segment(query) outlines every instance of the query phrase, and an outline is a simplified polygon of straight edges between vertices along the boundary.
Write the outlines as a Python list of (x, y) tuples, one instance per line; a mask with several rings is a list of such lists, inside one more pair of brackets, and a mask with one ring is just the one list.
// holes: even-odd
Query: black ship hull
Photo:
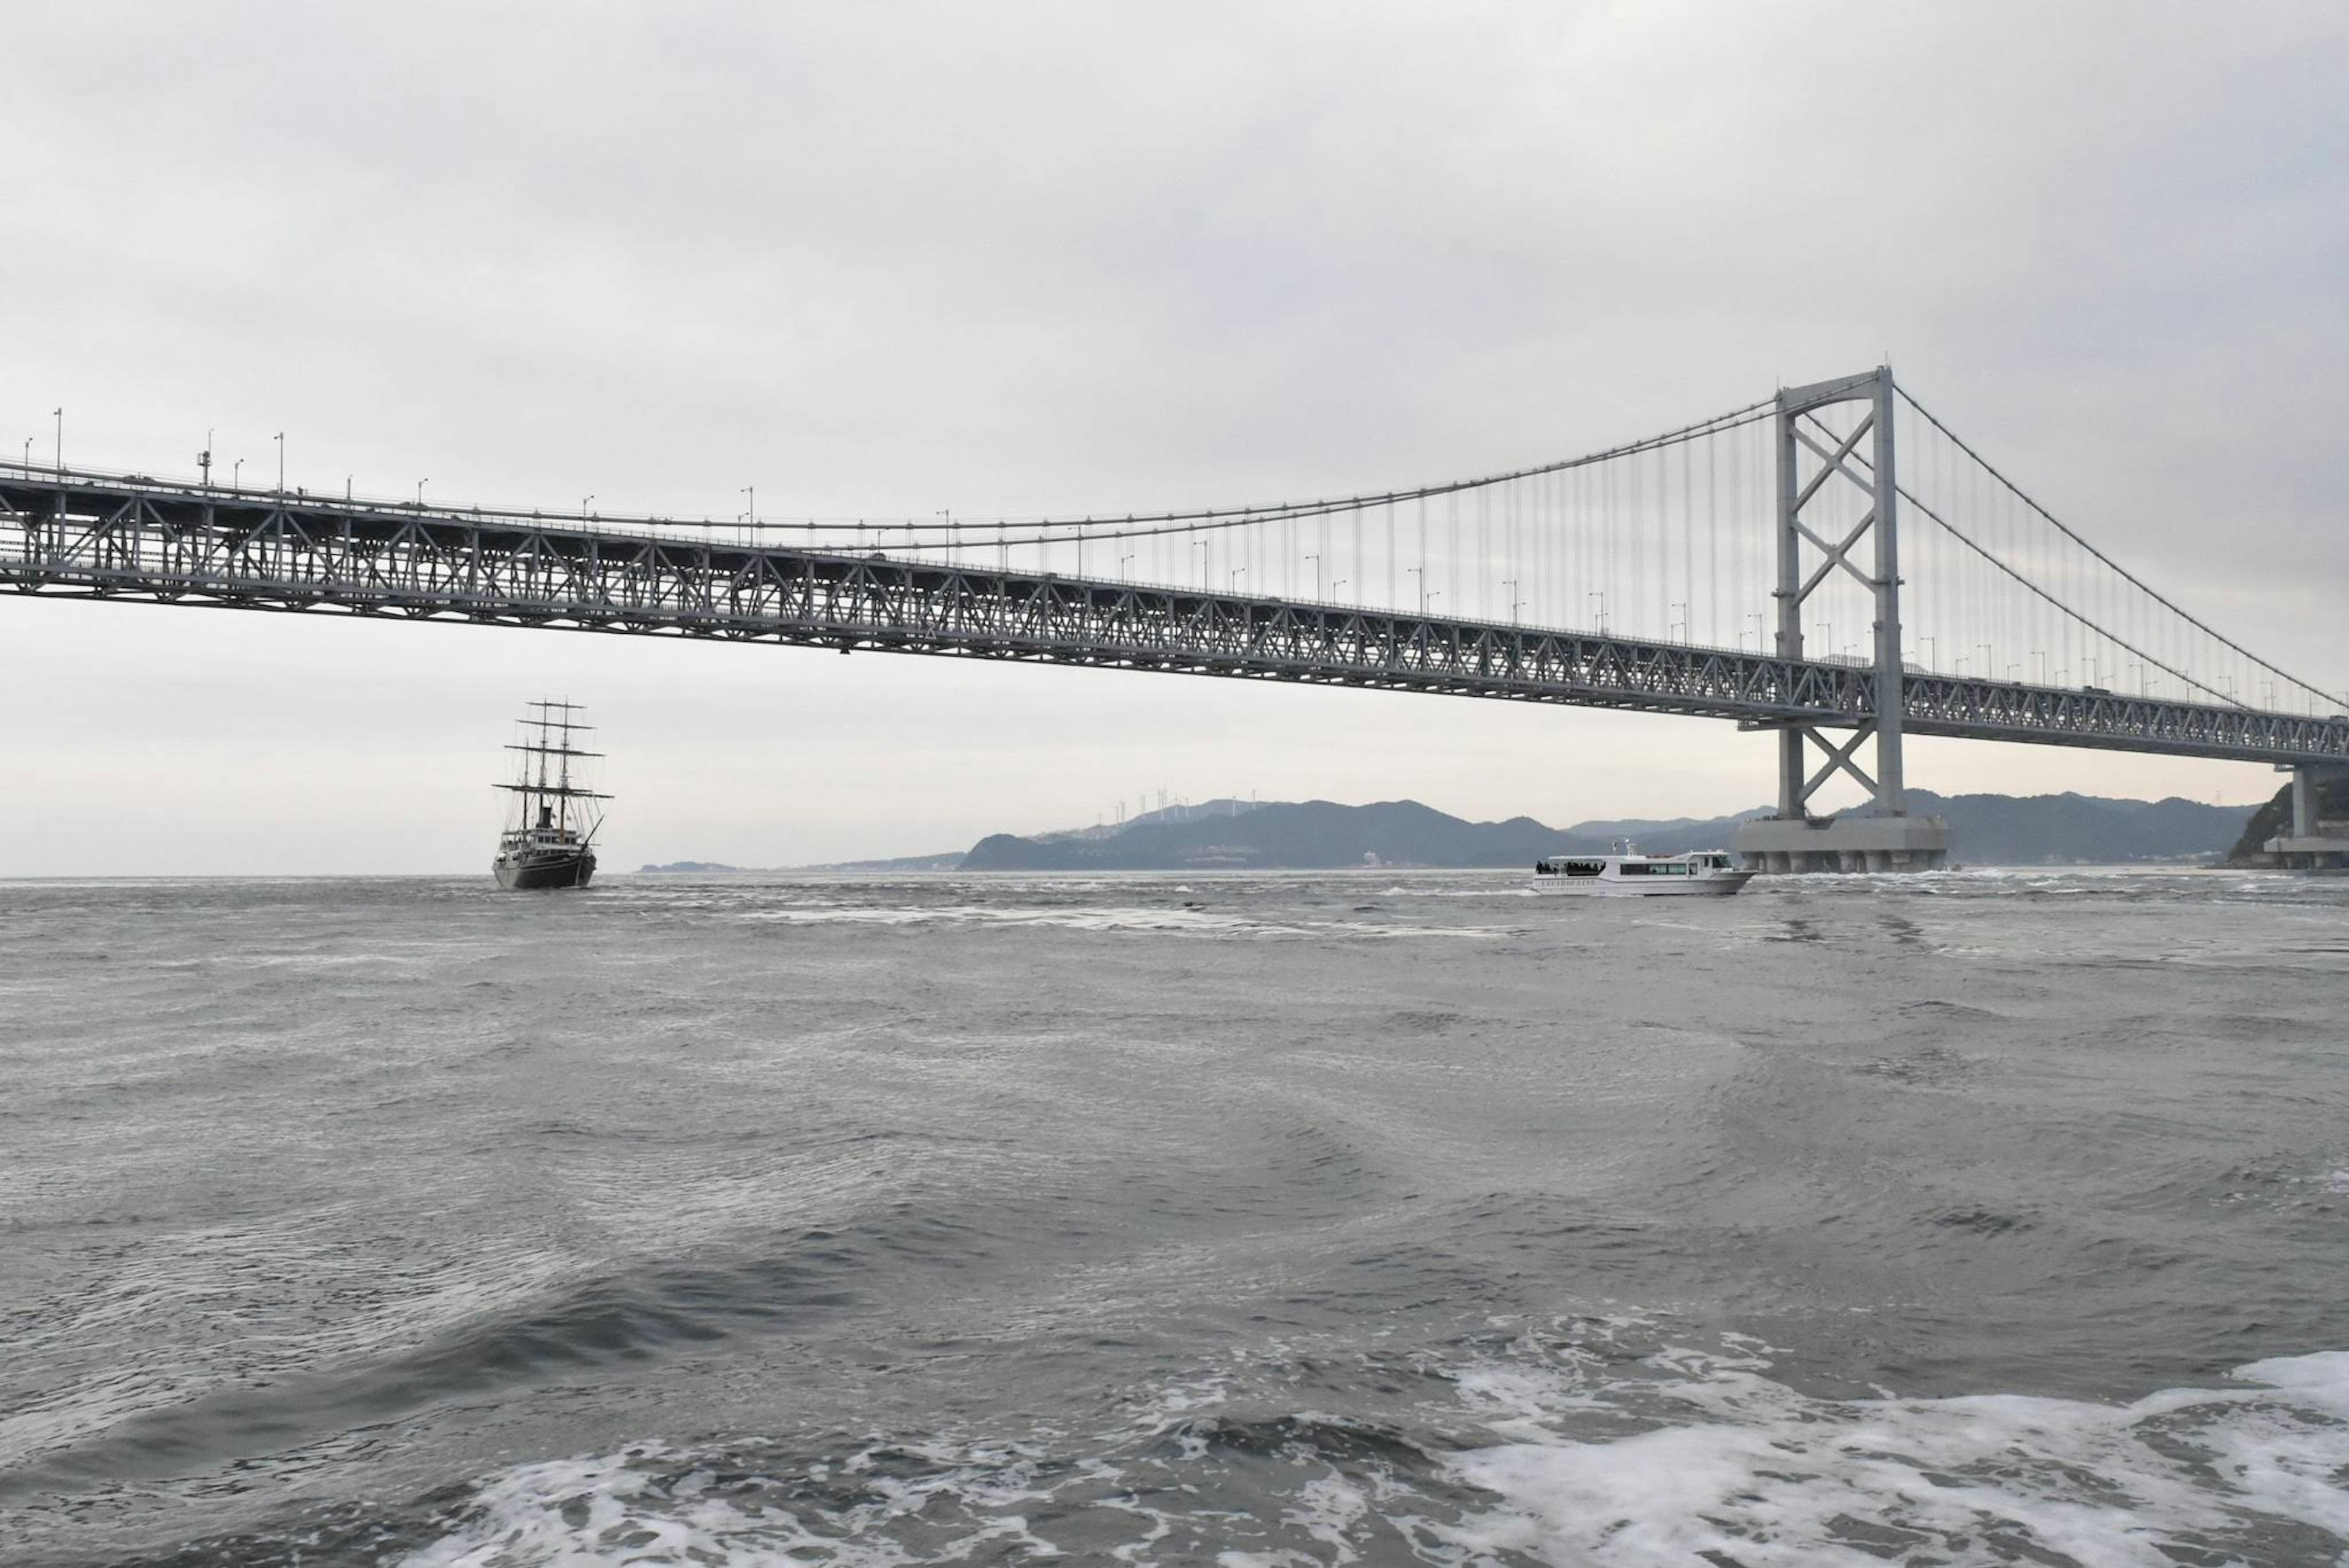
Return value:
[(596, 860), (592, 851), (573, 854), (539, 854), (517, 857), (499, 857), (492, 867), (501, 888), (528, 890), (586, 888), (595, 869)]

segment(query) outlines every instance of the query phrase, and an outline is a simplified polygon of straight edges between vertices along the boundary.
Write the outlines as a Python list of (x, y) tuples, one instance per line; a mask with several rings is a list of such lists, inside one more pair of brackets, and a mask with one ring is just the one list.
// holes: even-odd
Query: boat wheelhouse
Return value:
[(1547, 856), (1535, 863), (1533, 890), (1541, 895), (1726, 896), (1736, 893), (1755, 874), (1736, 867), (1733, 856), (1726, 850), (1700, 850), (1671, 856), (1643, 856), (1628, 841), (1619, 841), (1611, 854)]

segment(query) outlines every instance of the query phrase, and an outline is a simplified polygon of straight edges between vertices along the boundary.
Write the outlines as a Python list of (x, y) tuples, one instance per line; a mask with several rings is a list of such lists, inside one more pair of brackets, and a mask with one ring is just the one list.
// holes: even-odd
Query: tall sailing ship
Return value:
[(502, 833), (493, 868), (500, 888), (529, 889), (585, 888), (597, 865), (592, 841), (601, 824), (601, 802), (611, 798), (574, 784), (574, 777), (584, 780), (585, 763), (602, 754), (574, 747), (573, 737), (592, 733), (592, 727), (576, 722), (573, 716), (583, 709), (567, 701), (540, 701), (527, 704), (533, 711), (520, 722), (523, 739), (507, 748), (521, 753), (519, 779), (495, 786), (514, 795), (521, 810)]

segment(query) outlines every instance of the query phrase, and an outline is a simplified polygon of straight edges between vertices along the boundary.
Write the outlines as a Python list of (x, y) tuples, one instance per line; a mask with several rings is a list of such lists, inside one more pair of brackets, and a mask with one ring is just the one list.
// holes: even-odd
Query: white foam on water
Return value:
[(1427, 886), (1408, 888), (1399, 884), (1389, 887), (1371, 896), (1382, 898), (1400, 897), (1438, 898), (1483, 899), (1496, 898), (1531, 898), (1537, 896), (1535, 888), (1521, 882), (1507, 883), (1495, 879), (1484, 885), (1465, 887)]
[(874, 925), (905, 927), (930, 924), (994, 925), (1096, 931), (1131, 931), (1183, 936), (1318, 939), (1330, 936), (1485, 938), (1498, 934), (1487, 929), (1453, 927), (1416, 927), (1339, 919), (1277, 920), (1185, 908), (1122, 907), (1036, 909), (1016, 906), (956, 905), (880, 907), (841, 905), (759, 909), (734, 911), (733, 918), (747, 921), (802, 925)]
[[(2174, 1568), (2178, 1563), (2349, 1563), (2349, 1352), (2261, 1361), (2235, 1374), (2252, 1387), (2168, 1390), (2124, 1406), (2007, 1394), (1934, 1399), (1826, 1400), (1806, 1397), (1764, 1376), (1754, 1363), (1682, 1355), (1645, 1364), (1660, 1378), (1594, 1383), (1571, 1366), (1547, 1374), (1506, 1366), (1463, 1378), (1463, 1393), (1511, 1440), (1452, 1457), (1455, 1477), (1504, 1501), (1501, 1508), (1445, 1532), (1470, 1552), (1514, 1550), (1541, 1561), (1609, 1568), (1729, 1561), (1744, 1568), (1873, 1568), (1885, 1563), (2075, 1563), (2084, 1568)], [(1634, 1415), (1643, 1429), (1589, 1440), (1568, 1435), (1597, 1409)]]
[[(861, 1501), (846, 1508), (738, 1506), (734, 1499), (708, 1495), (712, 1477), (700, 1469), (663, 1480), (659, 1468), (679, 1457), (662, 1445), (642, 1445), (617, 1455), (522, 1466), (483, 1484), (460, 1523), (441, 1539), (398, 1560), (398, 1568), (592, 1568), (626, 1563), (635, 1568), (901, 1568), (904, 1564), (1026, 1555), (1057, 1557), (1059, 1550), (1029, 1531), (1024, 1508), (1050, 1501), (1050, 1494), (1026, 1484), (1030, 1469), (1011, 1449), (959, 1463), (948, 1454), (927, 1455), (939, 1468), (921, 1479), (867, 1478)], [(919, 1546), (902, 1542), (893, 1527), (919, 1521)], [(935, 1501), (949, 1499), (951, 1522), (939, 1529)], [(843, 1468), (852, 1472), (865, 1468), (860, 1455)]]
[[(1299, 1441), (1239, 1471), (1206, 1440), (1235, 1387), (1222, 1376), (1170, 1385), (1133, 1402), (1131, 1427), (1082, 1438), (1047, 1430), (1019, 1442), (936, 1439), (884, 1443), (786, 1475), (720, 1483), (701, 1460), (661, 1446), (519, 1467), (484, 1481), (433, 1542), (399, 1560), (398, 1568), (781, 1568), (785, 1563), (857, 1568), (1039, 1558), (1285, 1568), (1389, 1560), (1400, 1540), (1422, 1561), (1470, 1564), (1508, 1559), (1591, 1568), (1874, 1568), (1885, 1564), (2070, 1564), (2076, 1568), (2349, 1565), (2349, 1352), (2277, 1358), (2240, 1368), (2228, 1387), (2169, 1389), (2124, 1405), (1998, 1393), (1945, 1398), (1822, 1399), (1773, 1380), (1770, 1348), (1750, 1340), (1627, 1357), (1617, 1324), (1592, 1319), (1568, 1344), (1524, 1341), (1450, 1376), (1450, 1397), (1423, 1407), (1424, 1469), (1324, 1451), (1311, 1432), (1363, 1429), (1334, 1416), (1296, 1411)], [(1453, 1448), (1464, 1422), (1483, 1446)]]

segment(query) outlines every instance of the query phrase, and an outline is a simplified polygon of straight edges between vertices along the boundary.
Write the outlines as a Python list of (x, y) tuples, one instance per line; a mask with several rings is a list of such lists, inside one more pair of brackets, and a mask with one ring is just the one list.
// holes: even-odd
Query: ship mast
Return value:
[(558, 804), (559, 826), (568, 830), (571, 751), (569, 745), (573, 726), (568, 720), (568, 705), (566, 704), (562, 724), (564, 746), (559, 765), (560, 788), (563, 792)]
[(599, 801), (611, 797), (572, 784), (572, 759), (598, 757), (602, 754), (572, 746), (574, 733), (593, 733), (593, 727), (574, 722), (569, 716), (580, 707), (567, 701), (543, 700), (527, 704), (535, 713), (522, 720), (525, 740), (508, 748), (524, 753), (517, 783), (496, 786), (523, 797), (523, 831), (552, 827), (567, 835), (577, 821), (581, 841), (590, 840), (601, 819), (590, 806), (574, 806), (573, 801)]

